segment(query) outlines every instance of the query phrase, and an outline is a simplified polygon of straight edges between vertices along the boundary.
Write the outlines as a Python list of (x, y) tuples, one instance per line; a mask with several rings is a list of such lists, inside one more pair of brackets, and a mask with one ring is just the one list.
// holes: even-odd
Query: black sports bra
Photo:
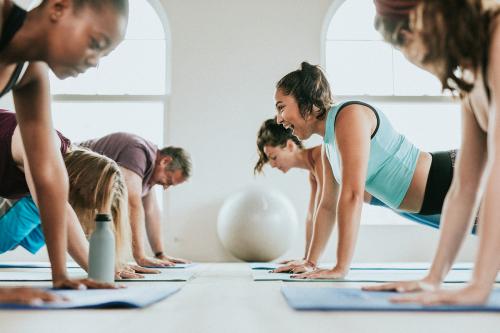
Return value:
[[(23, 9), (14, 4), (7, 18), (3, 27), (2, 33), (0, 36), (0, 52), (4, 50), (8, 44), (12, 39), (16, 33), (22, 26), (26, 18), (27, 12)], [(18, 63), (14, 71), (7, 84), (4, 88), (0, 93), (0, 97), (1, 97), (8, 93), (14, 87), (22, 73), (25, 64), (24, 62)]]

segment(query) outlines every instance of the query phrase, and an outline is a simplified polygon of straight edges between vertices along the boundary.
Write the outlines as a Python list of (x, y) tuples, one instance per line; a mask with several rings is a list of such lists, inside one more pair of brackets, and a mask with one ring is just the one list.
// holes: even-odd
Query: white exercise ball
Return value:
[(273, 189), (257, 187), (237, 192), (226, 199), (219, 212), (218, 217), (217, 229), (219, 238), (226, 250), (238, 258), (245, 261), (270, 261), (279, 257), (287, 251), (295, 237), (298, 227), (297, 214), (290, 200), (282, 193)]

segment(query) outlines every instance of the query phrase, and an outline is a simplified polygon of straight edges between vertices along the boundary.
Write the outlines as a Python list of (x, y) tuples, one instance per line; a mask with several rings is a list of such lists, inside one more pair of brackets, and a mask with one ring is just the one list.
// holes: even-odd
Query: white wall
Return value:
[[(167, 143), (184, 146), (192, 153), (194, 160), (194, 175), (189, 183), (171, 190), (166, 202), (169, 214), (166, 223), (166, 239), (171, 253), (201, 261), (221, 261), (234, 259), (223, 249), (216, 235), (217, 212), (224, 199), (233, 192), (254, 183), (263, 183), (281, 189), (290, 197), (300, 215), (300, 221), (304, 220), (309, 192), (305, 172), (293, 171), (285, 176), (273, 170), (267, 170), (265, 177), (253, 177), (252, 169), (257, 157), (255, 143), (257, 130), (263, 120), (274, 115), (273, 96), (275, 82), (288, 72), (295, 69), (303, 59), (318, 64), (321, 60), (321, 35), (323, 24), (333, 0), (257, 0), (253, 1), (235, 0), (186, 1), (174, 0), (162, 0), (170, 28), (172, 52), (171, 98), (168, 115)], [(425, 227), (404, 225), (400, 226), (362, 226), (355, 259), (359, 261), (418, 261), (431, 259), (438, 233)], [(304, 232), (302, 223), (296, 246), (285, 256), (302, 256)], [(335, 242), (331, 241), (325, 255), (326, 261), (335, 259)], [(462, 259), (472, 260), (471, 243)]]

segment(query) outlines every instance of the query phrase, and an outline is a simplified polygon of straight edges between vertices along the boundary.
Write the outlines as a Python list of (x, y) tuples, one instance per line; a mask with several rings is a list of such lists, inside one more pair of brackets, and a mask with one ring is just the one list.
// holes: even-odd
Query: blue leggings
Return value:
[[(423, 215), (416, 213), (410, 213), (396, 210), (389, 207), (377, 198), (373, 196), (371, 200), (370, 205), (384, 207), (393, 210), (397, 214), (409, 220), (437, 229), (439, 229), (440, 225), (440, 220), (441, 214), (429, 215)], [(476, 226), (475, 224), (472, 230), (472, 234), (476, 234)]]
[(4, 215), (0, 216), (0, 254), (14, 249), (20, 245), (34, 255), (45, 243), (38, 209), (30, 196), (26, 196), (14, 203), (14, 205), (7, 210)]

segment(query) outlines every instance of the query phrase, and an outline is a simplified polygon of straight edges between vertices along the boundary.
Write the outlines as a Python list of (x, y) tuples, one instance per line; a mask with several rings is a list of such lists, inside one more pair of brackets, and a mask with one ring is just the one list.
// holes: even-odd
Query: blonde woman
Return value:
[[(127, 216), (126, 189), (123, 177), (117, 164), (110, 159), (98, 154), (82, 148), (71, 148), (69, 140), (57, 131), (57, 140), (66, 165), (70, 182), (70, 190), (69, 203), (66, 208), (66, 221), (60, 221), (68, 225), (68, 252), (83, 269), (88, 270), (88, 243), (86, 238), (93, 230), (94, 218), (97, 213), (112, 213), (116, 238), (118, 264), (117, 268), (118, 276), (132, 278), (141, 276), (134, 272), (152, 273), (156, 271), (135, 267), (125, 266), (123, 264), (129, 236)], [(45, 243), (35, 197), (31, 197), (29, 174), (24, 174), (25, 157), (14, 113), (0, 109), (0, 121), (4, 126), (4, 135), (0, 137), (0, 196), (10, 199), (20, 199), (0, 219), (0, 252), (10, 250), (20, 245), (35, 254)], [(87, 287), (91, 288), (95, 286), (92, 281), (86, 281)]]

